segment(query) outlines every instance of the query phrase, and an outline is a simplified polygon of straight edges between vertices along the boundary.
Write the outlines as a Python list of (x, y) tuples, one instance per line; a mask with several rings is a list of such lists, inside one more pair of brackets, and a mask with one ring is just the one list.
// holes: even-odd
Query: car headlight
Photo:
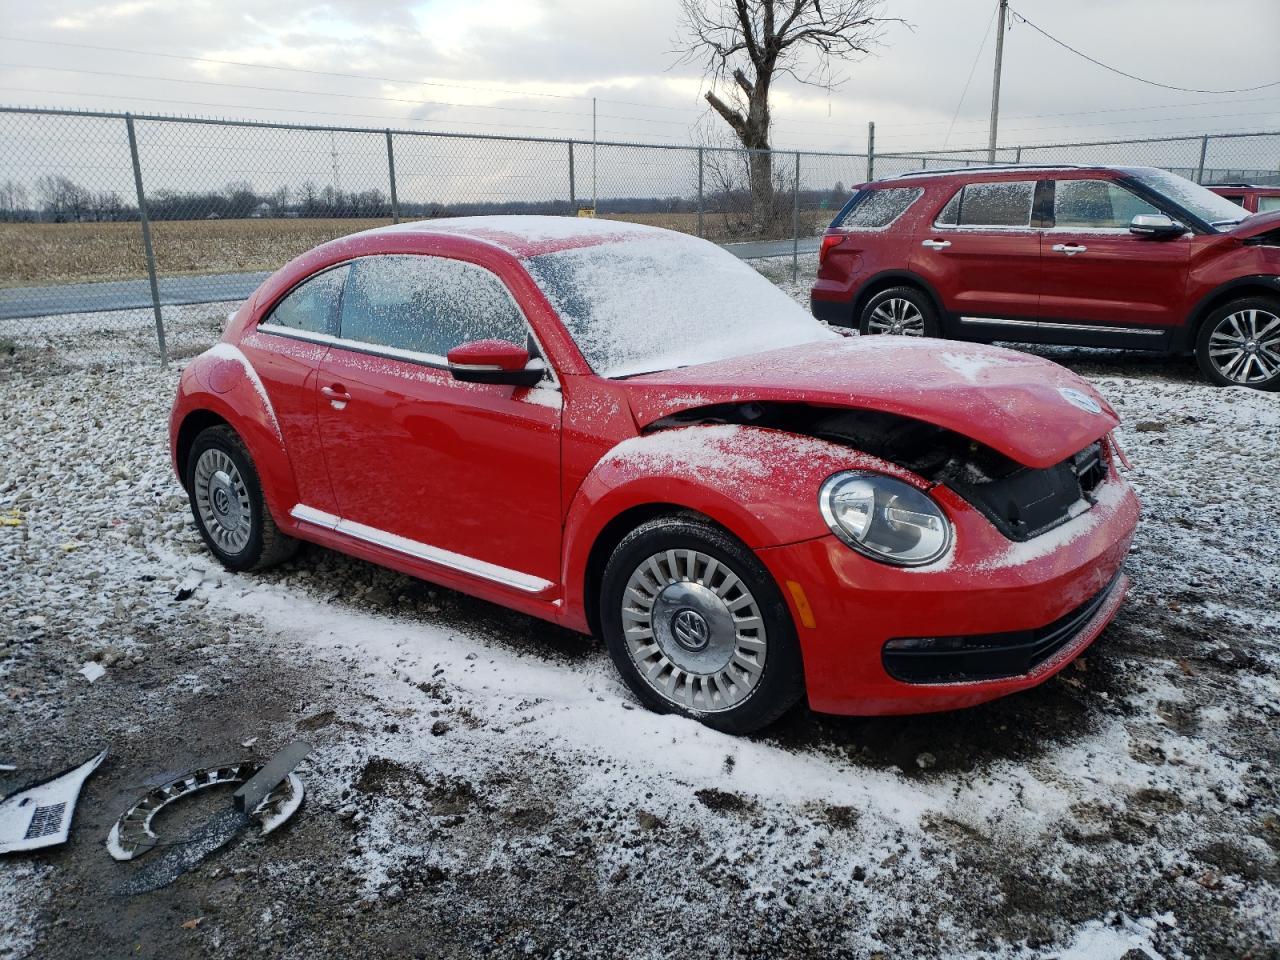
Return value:
[(822, 515), (832, 532), (852, 548), (876, 560), (899, 566), (917, 566), (934, 562), (946, 553), (952, 538), (951, 525), (933, 498), (904, 482), (881, 474), (850, 471), (833, 475), (823, 485), (819, 494), (819, 504)]

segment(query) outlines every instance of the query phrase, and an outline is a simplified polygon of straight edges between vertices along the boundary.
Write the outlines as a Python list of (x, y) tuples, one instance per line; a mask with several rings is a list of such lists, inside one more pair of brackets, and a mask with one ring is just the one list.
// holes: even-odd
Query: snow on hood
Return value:
[(801, 402), (824, 406), (873, 410), (909, 417), (965, 435), (1027, 466), (1040, 469), (1060, 462), (1109, 432), (1120, 422), (1115, 412), (1088, 383), (1054, 362), (1009, 350), (959, 342), (882, 336), (824, 341), (623, 380), (640, 427), (682, 410), (719, 403), (756, 401)]

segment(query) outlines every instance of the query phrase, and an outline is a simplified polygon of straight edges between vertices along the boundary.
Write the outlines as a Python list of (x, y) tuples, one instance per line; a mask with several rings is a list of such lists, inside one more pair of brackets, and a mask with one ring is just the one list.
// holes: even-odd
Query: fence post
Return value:
[(1204, 183), (1204, 174), (1209, 137), (1207, 134), (1202, 136), (1201, 141), (1201, 147), (1197, 172), (1196, 183)]
[(570, 215), (573, 216), (577, 214), (576, 205), (575, 157), (574, 154), (574, 143), (571, 139), (568, 143), (569, 199)]
[(167, 365), (167, 353), (154, 254), (133, 118), (132, 113), (126, 113), (125, 117), (139, 212), (141, 229), (147, 266), (161, 365)]
[(698, 174), (697, 215), (697, 236), (701, 238), (704, 234), (704, 157), (703, 146), (698, 146), (697, 151)]
[(1015, 156), (1015, 164), (1020, 164), (1021, 162), (1022, 146), (1019, 145), (1016, 149)]
[(866, 156), (866, 181), (870, 182), (874, 177), (875, 139), (875, 122), (868, 122), (868, 134)]
[(394, 223), (398, 224), (400, 220), (393, 143), (392, 131), (388, 127), (385, 132), (389, 178), (392, 218)]
[(793, 221), (792, 280), (794, 284), (798, 279), (798, 250), (799, 228), (799, 200), (800, 178), (800, 154), (797, 150), (795, 154), (795, 163), (793, 187)]

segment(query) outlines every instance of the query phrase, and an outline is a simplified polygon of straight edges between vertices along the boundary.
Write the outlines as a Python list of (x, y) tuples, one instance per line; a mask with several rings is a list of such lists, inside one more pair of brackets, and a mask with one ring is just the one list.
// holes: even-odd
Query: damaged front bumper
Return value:
[[(1112, 469), (1089, 510), (1038, 537), (1016, 543), (1001, 535), (986, 517), (944, 486), (932, 491), (956, 527), (952, 552), (931, 566), (907, 569), (887, 566), (858, 555), (833, 536), (758, 551), (790, 603), (802, 651), (809, 702), (814, 711), (853, 715), (877, 715), (931, 712), (971, 706), (1042, 683), (1073, 660), (1098, 636), (1120, 608), (1129, 583), (1121, 571), (1139, 518), (1139, 503), (1129, 484)], [(949, 646), (958, 657), (948, 665), (936, 660), (912, 677), (903, 672), (908, 650), (946, 652)], [(1010, 674), (1020, 655), (1024, 669)], [(995, 660), (983, 657), (984, 650), (1001, 654)]]

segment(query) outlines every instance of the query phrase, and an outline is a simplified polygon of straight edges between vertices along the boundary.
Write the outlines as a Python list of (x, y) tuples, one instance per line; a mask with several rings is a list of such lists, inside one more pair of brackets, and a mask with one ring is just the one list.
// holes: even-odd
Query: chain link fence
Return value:
[[(857, 183), (916, 171), (986, 164), (986, 150), (901, 153), (833, 153), (768, 151), (471, 135), (0, 107), (0, 339), (36, 340), (86, 331), (158, 347), (160, 356), (186, 354), (208, 340), (223, 314), (189, 305), (240, 301), (278, 266), (326, 239), (403, 220), (490, 214), (593, 215), (680, 230), (724, 244), (743, 257), (790, 256), (793, 271)], [(1280, 133), (1001, 147), (995, 159), (1008, 163), (1107, 163), (1157, 165), (1201, 182), (1226, 181), (1280, 184)]]

